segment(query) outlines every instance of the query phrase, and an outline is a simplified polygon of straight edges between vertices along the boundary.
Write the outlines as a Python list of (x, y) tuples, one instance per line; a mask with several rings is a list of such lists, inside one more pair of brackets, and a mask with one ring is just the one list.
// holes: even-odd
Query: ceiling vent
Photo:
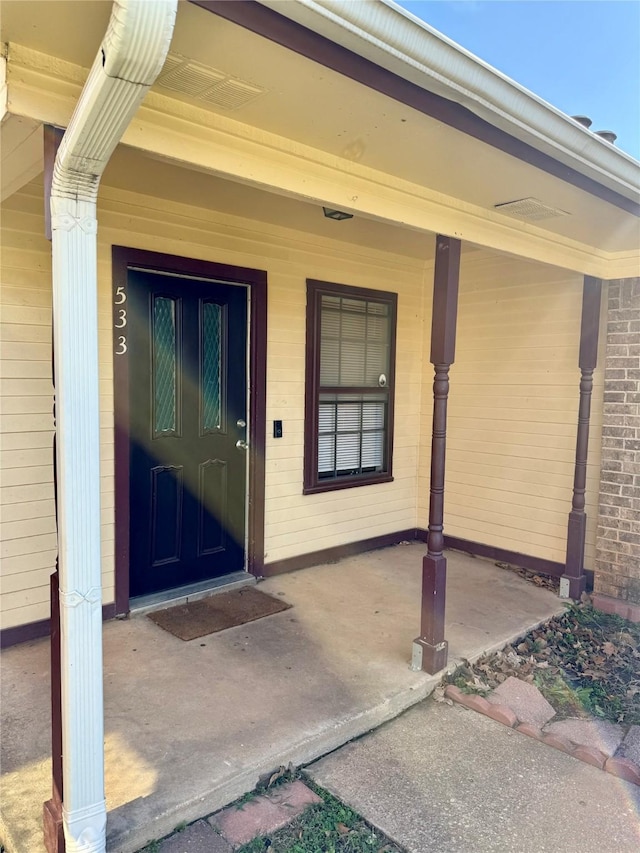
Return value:
[(165, 89), (185, 95), (195, 100), (230, 110), (235, 110), (247, 104), (266, 92), (266, 90), (252, 83), (228, 75), (221, 71), (174, 54), (170, 54), (160, 75), (157, 80), (157, 85)]
[(531, 221), (537, 221), (549, 218), (569, 215), (568, 212), (547, 205), (537, 199), (532, 197), (522, 199), (494, 205), (495, 210), (513, 215)]
[(240, 80), (232, 78), (227, 78), (205, 93), (200, 96), (200, 99), (209, 103), (220, 106), (226, 109), (233, 110), (243, 106), (263, 94), (265, 90), (250, 83)]

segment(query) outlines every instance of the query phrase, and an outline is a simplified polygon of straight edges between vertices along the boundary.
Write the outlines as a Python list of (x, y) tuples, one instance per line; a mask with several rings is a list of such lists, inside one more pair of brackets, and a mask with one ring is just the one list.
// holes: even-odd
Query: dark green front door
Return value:
[(128, 341), (130, 376), (130, 590), (133, 597), (170, 589), (245, 569), (245, 522), (247, 467), (247, 291), (245, 287), (134, 270), (128, 270)]

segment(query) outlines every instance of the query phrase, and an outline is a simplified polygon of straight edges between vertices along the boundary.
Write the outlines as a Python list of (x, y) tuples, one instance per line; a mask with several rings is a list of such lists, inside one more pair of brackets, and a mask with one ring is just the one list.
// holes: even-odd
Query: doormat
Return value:
[(246, 623), (289, 609), (292, 605), (277, 599), (252, 587), (246, 587), (230, 592), (215, 594), (208, 597), (147, 614), (155, 624), (184, 641), (188, 641)]

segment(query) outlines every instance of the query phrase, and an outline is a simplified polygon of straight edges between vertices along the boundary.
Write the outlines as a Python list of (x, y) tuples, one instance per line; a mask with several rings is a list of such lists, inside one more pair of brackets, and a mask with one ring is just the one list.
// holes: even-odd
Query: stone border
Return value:
[(544, 732), (540, 729), (528, 723), (520, 721), (512, 709), (505, 704), (491, 703), (477, 694), (466, 694), (454, 685), (447, 685), (444, 692), (446, 698), (469, 709), (476, 711), (511, 728), (520, 733), (566, 753), (577, 759), (603, 770), (623, 780), (640, 786), (640, 766), (628, 758), (611, 756), (594, 747), (579, 745), (563, 736)]

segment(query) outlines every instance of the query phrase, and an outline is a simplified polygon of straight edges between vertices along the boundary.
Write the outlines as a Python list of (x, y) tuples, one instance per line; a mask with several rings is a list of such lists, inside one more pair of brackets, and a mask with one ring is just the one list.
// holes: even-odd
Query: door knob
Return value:
[(237, 448), (247, 450), (248, 448), (248, 444), (245, 440), (240, 439), (236, 441), (236, 446)]
[(245, 428), (246, 426), (246, 421), (240, 418), (241, 419), (238, 419), (236, 423), (239, 428)]

